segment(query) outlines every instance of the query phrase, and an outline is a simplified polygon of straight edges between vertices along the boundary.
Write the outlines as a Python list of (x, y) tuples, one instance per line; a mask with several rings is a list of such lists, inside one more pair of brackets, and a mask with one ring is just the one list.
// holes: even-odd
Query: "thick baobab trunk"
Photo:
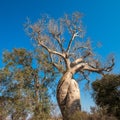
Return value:
[(69, 119), (71, 116), (72, 115), (77, 111), (81, 109), (80, 100), (80, 93), (79, 88), (77, 82), (73, 79), (72, 78), (72, 73), (70, 72), (66, 72), (61, 79), (58, 85), (57, 92), (57, 98), (60, 109), (63, 116), (63, 119), (65, 120), (69, 120)]

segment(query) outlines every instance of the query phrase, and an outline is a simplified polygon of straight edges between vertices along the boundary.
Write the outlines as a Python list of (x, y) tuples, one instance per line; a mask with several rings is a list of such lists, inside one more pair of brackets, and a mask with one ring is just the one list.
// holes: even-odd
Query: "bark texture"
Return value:
[(61, 79), (58, 85), (57, 92), (57, 97), (58, 103), (60, 107), (61, 112), (63, 116), (63, 119), (65, 120), (69, 120), (72, 114), (73, 115), (77, 110), (81, 110), (80, 99), (80, 94), (79, 87), (77, 83), (73, 78), (72, 80), (72, 73), (70, 72), (66, 72)]

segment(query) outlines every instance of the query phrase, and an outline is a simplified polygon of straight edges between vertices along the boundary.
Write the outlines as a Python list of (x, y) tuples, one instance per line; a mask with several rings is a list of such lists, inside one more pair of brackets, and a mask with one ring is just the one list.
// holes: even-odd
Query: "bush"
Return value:
[(93, 97), (97, 105), (103, 108), (106, 107), (106, 109), (107, 113), (111, 115), (111, 114), (115, 116), (119, 119), (120, 119), (120, 75), (108, 74), (104, 75), (100, 80), (97, 80), (92, 83), (93, 93)]
[(69, 119), (71, 120), (118, 120), (118, 119), (111, 115), (108, 115), (106, 111), (106, 108), (102, 109), (98, 108), (93, 108), (92, 106), (91, 111), (91, 113), (83, 112), (85, 111), (81, 112), (80, 111), (75, 113), (72, 117), (72, 118)]

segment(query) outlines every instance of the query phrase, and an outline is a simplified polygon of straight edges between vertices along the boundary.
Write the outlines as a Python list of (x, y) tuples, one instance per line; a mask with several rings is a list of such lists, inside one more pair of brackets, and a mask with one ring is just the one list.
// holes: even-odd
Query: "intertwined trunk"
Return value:
[(58, 85), (57, 92), (57, 98), (60, 109), (63, 116), (63, 119), (65, 120), (69, 120), (71, 116), (72, 115), (77, 111), (81, 109), (80, 100), (80, 93), (79, 88), (77, 82), (73, 79), (72, 78), (73, 74), (72, 73), (68, 71), (68, 72), (65, 73), (61, 79)]

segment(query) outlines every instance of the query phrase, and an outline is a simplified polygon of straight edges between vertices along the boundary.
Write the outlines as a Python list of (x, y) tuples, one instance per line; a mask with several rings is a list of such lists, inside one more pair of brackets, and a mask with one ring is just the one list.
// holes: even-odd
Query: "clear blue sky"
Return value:
[[(77, 11), (81, 11), (84, 15), (83, 22), (86, 28), (87, 34), (85, 35), (91, 38), (93, 44), (99, 42), (103, 43), (102, 44), (102, 48), (100, 48), (97, 52), (103, 56), (104, 57), (111, 52), (115, 54), (116, 64), (113, 72), (116, 73), (120, 73), (120, 63), (119, 65), (120, 57), (120, 0), (0, 0), (0, 66), (2, 66), (2, 64), (1, 60), (3, 50), (7, 49), (10, 50), (15, 47), (20, 48), (24, 47), (28, 49), (32, 49), (32, 45), (27, 35), (25, 34), (23, 25), (25, 22), (27, 17), (28, 17), (33, 21), (37, 20), (40, 16), (42, 14), (46, 13), (53, 17), (57, 18), (61, 17), (65, 13), (71, 13)], [(90, 96), (89, 92), (84, 92), (82, 88), (81, 89), (81, 94), (83, 109), (88, 110), (90, 105), (93, 105), (94, 103), (90, 97)]]

